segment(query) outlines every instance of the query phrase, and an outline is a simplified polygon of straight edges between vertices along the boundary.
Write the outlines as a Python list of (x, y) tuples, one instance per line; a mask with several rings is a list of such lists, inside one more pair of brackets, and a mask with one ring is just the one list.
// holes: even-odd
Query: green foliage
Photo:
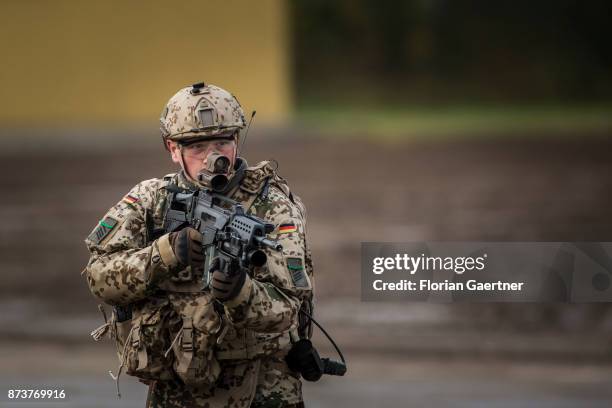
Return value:
[(570, 106), (527, 106), (523, 105), (495, 106), (459, 105), (443, 107), (391, 106), (377, 106), (311, 105), (302, 107), (298, 112), (298, 119), (303, 126), (316, 129), (325, 135), (334, 136), (350, 135), (390, 141), (403, 140), (442, 140), (466, 138), (491, 138), (503, 136), (522, 137), (532, 137), (542, 135), (557, 137), (582, 137), (587, 134), (596, 135), (609, 134), (612, 127), (612, 105)]

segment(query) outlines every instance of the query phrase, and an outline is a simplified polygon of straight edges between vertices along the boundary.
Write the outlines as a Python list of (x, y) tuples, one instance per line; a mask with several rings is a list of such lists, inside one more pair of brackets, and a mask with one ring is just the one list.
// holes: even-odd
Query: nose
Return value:
[(214, 153), (218, 153), (218, 151), (216, 148), (212, 147), (210, 148), (209, 148), (205, 151), (203, 160), (203, 164), (205, 167), (208, 166), (208, 158)]

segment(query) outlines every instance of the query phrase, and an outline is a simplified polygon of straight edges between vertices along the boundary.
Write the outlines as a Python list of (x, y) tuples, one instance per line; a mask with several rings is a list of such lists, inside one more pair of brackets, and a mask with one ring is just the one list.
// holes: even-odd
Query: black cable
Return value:
[(332, 344), (340, 357), (342, 361), (342, 363), (346, 365), (346, 362), (344, 357), (342, 353), (337, 345), (331, 337), (326, 331), (311, 315), (304, 311), (304, 310), (300, 309), (299, 311), (307, 316), (323, 333)]

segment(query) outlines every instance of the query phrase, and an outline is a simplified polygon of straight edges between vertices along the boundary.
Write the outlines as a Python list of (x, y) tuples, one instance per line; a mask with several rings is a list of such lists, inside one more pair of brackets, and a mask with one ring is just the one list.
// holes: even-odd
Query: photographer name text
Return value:
[[(392, 257), (375, 257), (372, 262), (372, 274), (379, 275), (391, 270), (400, 271), (413, 275), (420, 271), (430, 272), (435, 271), (451, 271), (458, 275), (462, 275), (466, 272), (473, 271), (482, 271), (486, 268), (487, 253), (481, 256), (473, 257), (469, 256), (463, 257), (436, 257), (423, 254), (419, 256), (411, 256), (407, 254), (397, 254)], [(386, 282), (381, 279), (377, 279), (372, 282), (372, 286), (375, 291), (423, 291), (434, 292), (447, 291), (451, 292), (458, 291), (478, 291), (482, 292), (493, 291), (522, 291), (525, 282), (508, 282), (500, 281), (484, 282), (471, 279), (464, 282), (458, 282), (446, 279), (442, 282), (429, 279), (402, 279), (392, 282)]]

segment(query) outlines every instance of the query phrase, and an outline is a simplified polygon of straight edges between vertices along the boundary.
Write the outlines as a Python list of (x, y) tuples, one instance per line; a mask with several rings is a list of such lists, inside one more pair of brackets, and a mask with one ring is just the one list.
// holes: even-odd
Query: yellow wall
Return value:
[(291, 96), (289, 91), (286, 4), (281, 0), (235, 1), (133, 1), (125, 0), (99, 1), (5, 0), (0, 3), (0, 90), (0, 125), (53, 125), (57, 126), (157, 121), (164, 104), (178, 88), (203, 80), (223, 87), (235, 93), (247, 111), (257, 108), (259, 122), (283, 121), (289, 113)]

